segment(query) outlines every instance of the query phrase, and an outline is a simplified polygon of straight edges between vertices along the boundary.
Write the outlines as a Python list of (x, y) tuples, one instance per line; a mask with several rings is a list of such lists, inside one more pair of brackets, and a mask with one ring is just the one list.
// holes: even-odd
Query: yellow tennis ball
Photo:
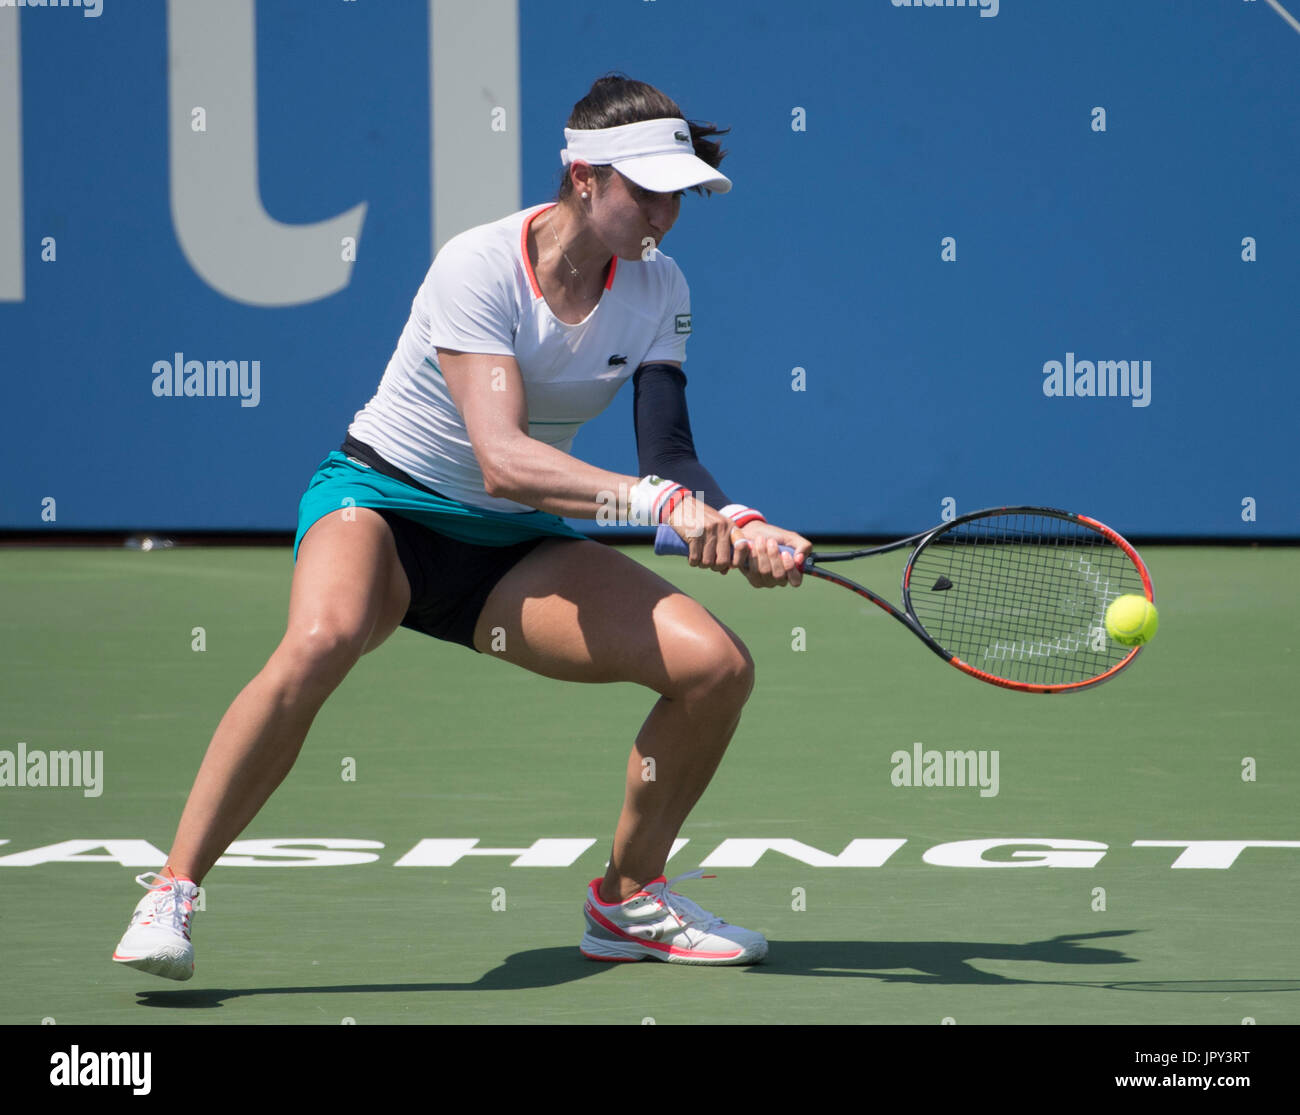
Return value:
[(1127, 594), (1118, 597), (1108, 606), (1105, 616), (1105, 629), (1113, 641), (1124, 646), (1138, 646), (1144, 644), (1154, 637), (1158, 624), (1158, 614), (1155, 605), (1141, 595)]

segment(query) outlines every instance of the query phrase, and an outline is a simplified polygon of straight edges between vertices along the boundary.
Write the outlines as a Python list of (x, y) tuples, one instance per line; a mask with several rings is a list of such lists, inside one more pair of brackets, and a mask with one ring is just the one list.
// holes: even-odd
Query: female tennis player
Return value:
[[(560, 516), (672, 526), (690, 546), (690, 564), (720, 572), (739, 567), (754, 587), (798, 585), (810, 542), (726, 496), (695, 456), (681, 372), (691, 320), (688, 286), (675, 262), (657, 249), (677, 219), (684, 191), (728, 192), (716, 127), (687, 122), (675, 102), (645, 83), (607, 74), (574, 108), (565, 131), (565, 178), (556, 199), (461, 233), (436, 253), (375, 396), (354, 418), (342, 447), (324, 459), (301, 502), (287, 632), (268, 662), (233, 702), (215, 732), (186, 804), (165, 868), (137, 879), (147, 890), (113, 956), (117, 962), (171, 979), (188, 980), (195, 969), (190, 924), (196, 887), (286, 776), (320, 707), (357, 661), (402, 625), (560, 680), (639, 683), (658, 695), (628, 758), (625, 797), (606, 874), (588, 884), (581, 952), (594, 960), (748, 965), (767, 954), (763, 935), (728, 924), (671, 889), (663, 873), (672, 842), (720, 762), (753, 684), (753, 663), (743, 643), (706, 609), (633, 560), (568, 528)], [(631, 377), (641, 478), (594, 468), (569, 454), (577, 429), (605, 408)], [(646, 758), (655, 762), (655, 779), (642, 779)]]

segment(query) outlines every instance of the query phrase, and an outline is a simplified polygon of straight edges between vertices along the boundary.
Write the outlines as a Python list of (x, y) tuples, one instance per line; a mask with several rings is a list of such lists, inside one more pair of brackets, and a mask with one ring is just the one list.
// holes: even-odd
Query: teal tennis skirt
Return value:
[(477, 508), (410, 485), (380, 473), (336, 450), (322, 460), (301, 500), (294, 549), (294, 561), (304, 535), (317, 520), (332, 512), (353, 506), (392, 511), (458, 541), (481, 546), (506, 546), (546, 536), (581, 539), (586, 537), (568, 526), (560, 517), (542, 511), (506, 513)]

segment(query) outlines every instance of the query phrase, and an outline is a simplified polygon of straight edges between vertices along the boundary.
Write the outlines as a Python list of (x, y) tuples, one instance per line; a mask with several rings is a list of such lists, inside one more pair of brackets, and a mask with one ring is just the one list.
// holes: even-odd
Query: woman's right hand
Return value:
[(710, 569), (724, 574), (741, 563), (745, 547), (736, 548), (734, 542), (743, 538), (743, 534), (729, 518), (693, 497), (688, 496), (680, 501), (665, 520), (689, 547), (689, 565)]

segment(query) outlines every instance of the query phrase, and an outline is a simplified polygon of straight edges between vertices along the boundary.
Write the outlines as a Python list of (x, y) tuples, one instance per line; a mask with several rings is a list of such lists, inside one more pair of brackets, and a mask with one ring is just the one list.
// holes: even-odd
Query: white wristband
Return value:
[(741, 527), (751, 522), (767, 522), (761, 512), (740, 504), (730, 504), (721, 509), (721, 513), (731, 519), (736, 526)]
[(676, 492), (683, 490), (683, 485), (653, 475), (644, 477), (633, 486), (629, 493), (629, 521), (631, 525), (658, 525), (661, 521), (665, 509)]

